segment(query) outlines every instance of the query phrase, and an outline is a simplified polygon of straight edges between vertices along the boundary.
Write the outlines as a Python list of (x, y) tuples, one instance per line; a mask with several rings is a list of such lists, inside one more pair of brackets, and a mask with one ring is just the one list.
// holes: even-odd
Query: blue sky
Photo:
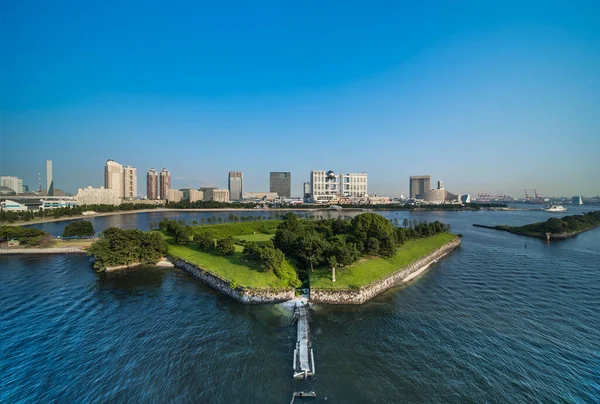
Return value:
[(369, 193), (392, 195), (408, 194), (408, 176), (429, 174), (455, 193), (506, 193), (521, 197), (525, 188), (547, 195), (600, 195), (600, 2), (529, 1), (319, 2), (170, 2), (161, 4), (138, 1), (22, 1), (2, 4), (0, 172), (4, 175), (17, 175), (34, 188), (48, 158), (54, 161), (54, 186), (72, 192), (87, 185), (102, 186), (104, 162), (109, 158), (138, 168), (138, 193), (145, 194), (145, 170), (166, 167), (173, 173), (173, 187), (213, 185), (226, 187), (228, 170), (243, 170), (247, 191), (267, 191), (269, 171), (292, 171), (293, 193), (299, 195), (311, 169), (369, 173)]

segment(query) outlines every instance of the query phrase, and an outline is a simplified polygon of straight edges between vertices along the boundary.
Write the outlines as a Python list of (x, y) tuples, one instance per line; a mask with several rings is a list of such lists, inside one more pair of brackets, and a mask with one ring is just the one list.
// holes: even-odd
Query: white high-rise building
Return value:
[(368, 188), (367, 173), (344, 173), (336, 174), (332, 171), (312, 170), (310, 178), (310, 201), (313, 203), (327, 203), (340, 197), (366, 197)]
[(46, 173), (47, 185), (46, 189), (47, 193), (47, 196), (53, 196), (54, 191), (53, 176), (52, 165), (52, 161), (47, 159), (46, 164)]
[[(17, 177), (11, 176), (4, 176), (0, 177), (0, 185), (3, 186), (7, 187), (11, 189), (17, 193), (21, 193), (22, 191), (22, 180)], [(20, 187), (19, 182), (21, 182), (21, 186)]]
[(99, 204), (114, 205), (119, 205), (121, 202), (121, 195), (118, 190), (112, 189), (107, 189), (103, 187), (97, 188), (93, 188), (90, 186), (87, 188), (79, 188), (75, 200), (78, 205), (95, 205)]
[(123, 166), (124, 178), (124, 196), (123, 194), (124, 199), (129, 199), (129, 200), (137, 198), (137, 171), (135, 167), (129, 166)]
[(121, 197), (125, 196), (124, 195), (124, 183), (123, 166), (115, 161), (108, 159), (105, 165), (105, 175), (104, 188), (116, 190)]

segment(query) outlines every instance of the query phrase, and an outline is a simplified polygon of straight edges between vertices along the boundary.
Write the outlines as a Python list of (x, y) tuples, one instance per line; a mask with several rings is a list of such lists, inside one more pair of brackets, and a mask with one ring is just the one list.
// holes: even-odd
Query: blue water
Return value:
[[(292, 356), (296, 330), (288, 324), (292, 312), (284, 305), (244, 306), (216, 292), (176, 269), (143, 268), (116, 274), (96, 274), (85, 256), (21, 257), (0, 257), (0, 402), (143, 402), (288, 403), (294, 390), (316, 390), (319, 402), (339, 403), (458, 402), (600, 402), (600, 227), (568, 240), (547, 245), (540, 240), (475, 227), (471, 224), (521, 224), (550, 218), (546, 212), (519, 211), (515, 212), (384, 212), (385, 217), (403, 219), (442, 220), (464, 235), (461, 247), (432, 266), (430, 271), (407, 287), (393, 289), (361, 306), (315, 306), (311, 328), (318, 377), (309, 383), (292, 380)], [(157, 213), (94, 218), (97, 231), (112, 225), (143, 228), (166, 213)], [(42, 227), (62, 231), (63, 223), (48, 224)], [(175, 213), (193, 221), (200, 214)]]

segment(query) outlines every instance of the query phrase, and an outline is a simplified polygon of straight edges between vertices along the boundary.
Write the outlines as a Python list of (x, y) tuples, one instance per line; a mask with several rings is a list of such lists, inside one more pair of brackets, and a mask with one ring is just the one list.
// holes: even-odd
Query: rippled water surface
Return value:
[[(547, 219), (546, 212), (435, 212), (426, 213), (384, 212), (385, 217), (450, 222), (454, 232), (465, 234), (460, 248), (431, 267), (430, 271), (407, 287), (394, 289), (361, 306), (315, 306), (311, 328), (318, 377), (309, 383), (293, 381), (291, 367), (296, 328), (288, 325), (292, 312), (285, 305), (245, 306), (217, 293), (177, 269), (142, 268), (116, 274), (95, 274), (86, 256), (0, 257), (0, 387), (0, 402), (149, 402), (288, 403), (294, 390), (316, 390), (319, 402), (341, 403), (456, 402), (600, 402), (600, 227), (572, 239), (547, 245), (539, 240), (473, 227), (471, 223), (492, 224), (520, 224)], [(96, 230), (111, 226), (147, 228), (150, 221), (157, 221), (166, 213), (154, 213), (94, 218)], [(38, 226), (57, 234), (64, 226), (64, 222)], [(176, 213), (183, 218), (197, 221), (200, 214)]]

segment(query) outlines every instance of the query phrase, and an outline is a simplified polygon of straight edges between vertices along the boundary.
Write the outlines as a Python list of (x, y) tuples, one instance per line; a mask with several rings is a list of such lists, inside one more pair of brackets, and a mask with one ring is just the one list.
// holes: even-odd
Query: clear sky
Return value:
[(244, 171), (245, 191), (268, 191), (269, 171), (292, 171), (293, 193), (299, 196), (311, 169), (369, 173), (369, 193), (395, 196), (408, 194), (408, 176), (429, 174), (454, 193), (505, 193), (521, 197), (525, 188), (547, 195), (599, 195), (600, 187), (600, 1), (323, 1), (224, 2), (72, 1), (21, 1), (1, 4), (1, 174), (19, 176), (32, 188), (37, 188), (37, 172), (44, 178), (45, 160), (54, 160), (54, 186), (75, 193), (78, 187), (103, 185), (103, 165), (110, 158), (138, 168), (138, 193), (145, 194), (145, 170), (166, 167), (172, 172), (174, 187), (214, 185), (226, 187), (228, 170)]

